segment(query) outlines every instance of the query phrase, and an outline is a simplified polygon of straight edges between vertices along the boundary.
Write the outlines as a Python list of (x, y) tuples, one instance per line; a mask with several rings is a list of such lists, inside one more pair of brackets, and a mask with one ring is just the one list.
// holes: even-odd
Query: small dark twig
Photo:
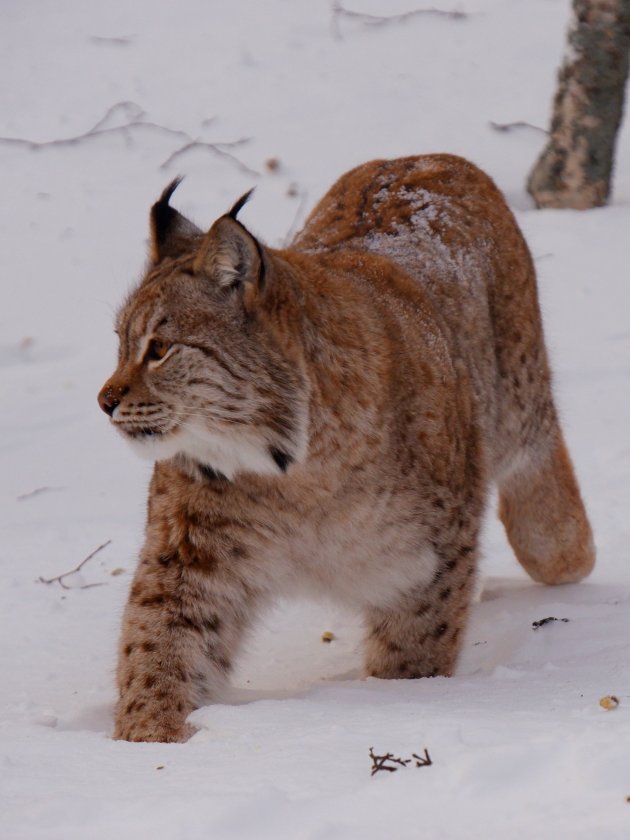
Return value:
[[(0, 137), (0, 144), (23, 147), (31, 151), (37, 151), (44, 148), (61, 147), (70, 147), (94, 138), (109, 135), (122, 135), (128, 139), (133, 131), (148, 131), (160, 133), (182, 140), (184, 144), (172, 153), (161, 165), (162, 169), (168, 167), (173, 160), (192, 148), (204, 148), (228, 161), (246, 174), (256, 176), (261, 174), (246, 165), (226, 149), (249, 142), (247, 137), (236, 141), (212, 143), (191, 137), (187, 132), (159, 124), (146, 119), (146, 114), (140, 106), (130, 101), (123, 101), (111, 106), (99, 120), (87, 131), (77, 135), (45, 141), (36, 141), (19, 137)], [(117, 112), (123, 112), (126, 121), (119, 125), (109, 126), (108, 121)]]
[(79, 563), (77, 567), (67, 572), (50, 579), (45, 579), (40, 576), (39, 581), (46, 584), (51, 584), (58, 581), (62, 588), (67, 590), (74, 589), (86, 589), (104, 585), (106, 583), (99, 583), (87, 584), (77, 587), (72, 587), (67, 585), (63, 582), (63, 578), (76, 573), (80, 571), (86, 563), (92, 559), (95, 555), (108, 546), (112, 541), (108, 540), (99, 546)]
[(429, 755), (427, 748), (424, 748), (424, 757), (420, 756), (414, 753), (412, 754), (412, 758), (416, 759), (416, 767), (432, 766), (433, 763)]
[(513, 129), (528, 128), (547, 135), (549, 132), (543, 128), (525, 121), (518, 121), (507, 123), (497, 123), (490, 120), (489, 124), (492, 129), (496, 131), (506, 133), (512, 131)]
[(110, 118), (115, 114), (120, 112), (125, 115), (128, 121), (133, 122), (137, 122), (143, 120), (147, 113), (136, 103), (129, 100), (124, 100), (116, 103), (108, 108), (105, 113), (92, 127), (87, 133), (88, 135), (98, 131), (106, 126)]
[(537, 621), (532, 622), (532, 629), (536, 630), (545, 625), (554, 622), (559, 622), (569, 623), (569, 618), (563, 618), (559, 619), (555, 617), (547, 617)]
[(24, 501), (42, 494), (54, 491), (60, 490), (64, 489), (60, 487), (48, 486), (42, 486), (36, 488), (33, 490), (24, 494), (17, 496), (17, 501)]
[(90, 41), (95, 44), (103, 45), (126, 46), (132, 42), (134, 36), (114, 36), (110, 37), (104, 36), (94, 36), (90, 36)]
[(397, 757), (390, 753), (387, 753), (381, 756), (374, 754), (373, 748), (369, 748), (369, 755), (372, 760), (371, 776), (374, 776), (378, 771), (396, 772), (398, 768), (390, 765), (395, 764), (406, 768), (415, 758), (415, 766), (420, 767), (431, 766), (433, 763), (426, 747), (424, 750), (424, 756), (413, 753), (411, 759), (404, 759)]
[[(141, 107), (132, 101), (121, 101), (109, 107), (103, 116), (87, 131), (77, 135), (45, 141), (36, 141), (18, 137), (0, 137), (0, 143), (7, 145), (14, 145), (21, 146), (33, 151), (48, 147), (65, 146), (72, 146), (91, 138), (103, 135), (124, 132), (139, 126), (146, 126), (151, 124), (144, 122), (145, 113)], [(110, 116), (121, 110), (127, 118), (127, 122), (118, 126), (107, 126)], [(159, 125), (160, 129), (169, 133), (174, 133), (171, 129)], [(183, 132), (174, 132), (179, 135), (184, 134)]]
[(425, 8), (412, 10), (400, 14), (388, 16), (378, 16), (346, 9), (339, 0), (332, 0), (332, 30), (334, 37), (341, 38), (339, 27), (339, 18), (351, 19), (365, 25), (374, 27), (387, 25), (405, 23), (411, 19), (422, 16), (436, 16), (459, 20), (469, 17), (468, 13), (457, 10), (442, 10), (434, 8)]
[(369, 755), (372, 760), (373, 764), (371, 771), (371, 775), (374, 776), (379, 771), (396, 772), (397, 768), (395, 767), (387, 766), (386, 762), (390, 761), (398, 763), (405, 766), (405, 762), (400, 759), (396, 759), (390, 752), (382, 756), (375, 755), (372, 746), (369, 750)]
[(238, 140), (224, 143), (213, 143), (196, 140), (191, 140), (176, 150), (160, 165), (160, 169), (167, 169), (174, 161), (187, 152), (197, 148), (204, 149), (215, 155), (227, 159), (237, 167), (242, 172), (246, 174), (258, 177), (261, 173), (246, 165), (235, 156), (226, 150), (226, 147), (232, 147), (242, 145), (249, 142), (250, 138), (242, 138)]

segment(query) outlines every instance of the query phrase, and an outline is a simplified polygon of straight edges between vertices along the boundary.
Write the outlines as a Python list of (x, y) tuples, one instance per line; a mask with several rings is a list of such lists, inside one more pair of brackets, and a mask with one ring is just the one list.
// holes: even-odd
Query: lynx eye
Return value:
[(145, 361), (160, 361), (166, 356), (172, 345), (165, 341), (157, 339), (152, 339), (149, 343), (145, 356)]

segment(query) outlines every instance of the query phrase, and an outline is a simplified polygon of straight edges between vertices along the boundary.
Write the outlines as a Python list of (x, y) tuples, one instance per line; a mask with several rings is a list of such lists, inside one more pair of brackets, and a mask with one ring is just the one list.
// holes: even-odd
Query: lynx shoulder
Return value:
[(256, 616), (276, 597), (299, 591), (330, 596), (366, 617), (365, 673), (385, 679), (451, 675), (460, 649), (475, 578), (480, 524), (491, 483), (498, 485), (501, 518), (517, 558), (533, 579), (551, 584), (580, 580), (595, 562), (592, 536), (554, 405), (532, 260), (513, 216), (492, 181), (471, 163), (446, 154), (370, 162), (344, 175), (321, 200), (290, 247), (281, 251), (264, 246), (237, 219), (246, 195), (205, 233), (171, 207), (172, 183), (151, 210), (152, 255), (147, 273), (118, 314), (119, 365), (98, 396), (116, 429), (155, 466), (150, 489), (145, 542), (125, 612), (119, 655), (115, 738), (168, 742), (188, 737), (188, 712), (216, 697)]

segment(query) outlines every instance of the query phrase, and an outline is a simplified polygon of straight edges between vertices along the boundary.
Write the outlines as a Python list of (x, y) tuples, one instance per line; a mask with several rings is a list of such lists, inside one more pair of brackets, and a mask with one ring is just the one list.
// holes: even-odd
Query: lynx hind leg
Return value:
[(466, 544), (442, 562), (431, 584), (419, 590), (411, 597), (405, 596), (396, 608), (374, 608), (367, 612), (368, 633), (367, 637), (365, 671), (368, 676), (393, 679), (444, 676), (452, 675), (460, 650), (473, 588), (476, 565), (475, 548)]
[(521, 565), (534, 580), (547, 584), (557, 584), (577, 582), (589, 574), (595, 562), (595, 552), (592, 534), (570, 458), (559, 427), (556, 440), (544, 455), (522, 460), (520, 467), (512, 470), (506, 479), (499, 482), (499, 515), (505, 527), (509, 541)]

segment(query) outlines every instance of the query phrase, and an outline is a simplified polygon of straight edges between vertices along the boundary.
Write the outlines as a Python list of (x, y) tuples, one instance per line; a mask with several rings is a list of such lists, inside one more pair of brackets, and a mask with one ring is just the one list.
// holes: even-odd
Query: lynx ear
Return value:
[(264, 250), (256, 239), (236, 218), (237, 213), (251, 196), (251, 190), (237, 201), (230, 211), (215, 222), (205, 237), (196, 257), (194, 265), (195, 271), (204, 273), (216, 280), (220, 286), (228, 288), (242, 288), (246, 286), (262, 288), (264, 284), (265, 264)]
[(173, 193), (183, 179), (179, 177), (173, 180), (165, 189), (156, 203), (152, 206), (150, 214), (151, 246), (151, 259), (156, 263), (167, 257), (175, 258), (196, 249), (203, 234), (201, 230), (169, 205), (169, 201)]

